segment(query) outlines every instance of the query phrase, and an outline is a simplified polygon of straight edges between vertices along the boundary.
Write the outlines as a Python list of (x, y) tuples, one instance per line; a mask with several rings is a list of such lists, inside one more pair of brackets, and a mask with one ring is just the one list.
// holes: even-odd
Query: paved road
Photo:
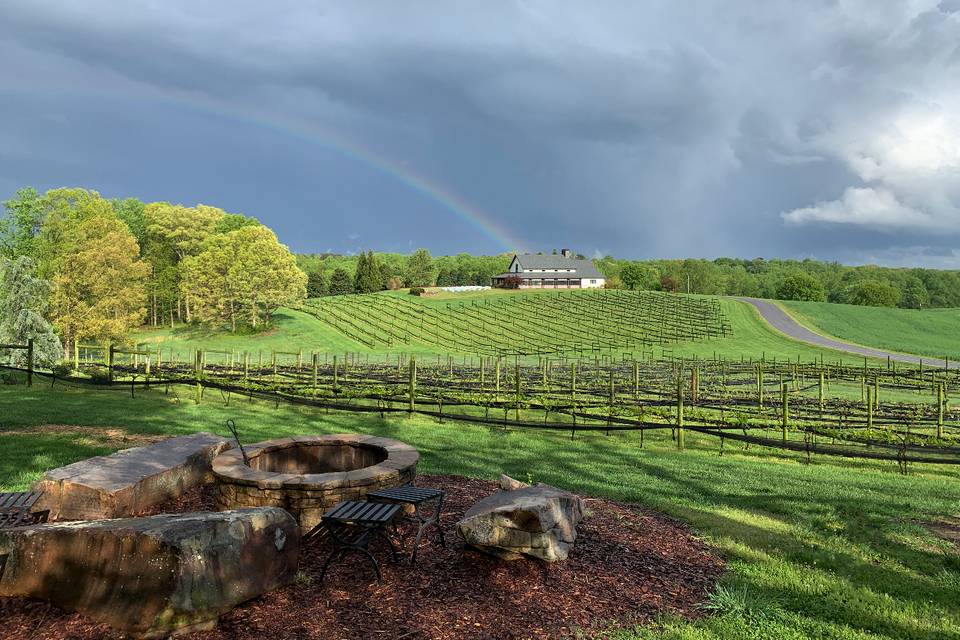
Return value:
[[(784, 311), (781, 307), (770, 301), (753, 298), (741, 297), (737, 299), (748, 303), (755, 307), (763, 318), (777, 330), (789, 337), (799, 341), (814, 345), (854, 354), (884, 359), (888, 357), (892, 360), (906, 363), (917, 364), (921, 363), (921, 357), (892, 352), (856, 345), (825, 337), (814, 332), (801, 325)], [(925, 364), (942, 367), (945, 362), (941, 359), (922, 357)], [(949, 365), (952, 370), (960, 367), (960, 363), (951, 362)]]

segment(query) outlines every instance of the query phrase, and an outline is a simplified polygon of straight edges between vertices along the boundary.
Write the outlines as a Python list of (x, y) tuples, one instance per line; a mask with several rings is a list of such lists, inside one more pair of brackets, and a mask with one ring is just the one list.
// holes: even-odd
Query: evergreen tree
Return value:
[(322, 269), (314, 271), (307, 272), (307, 298), (313, 298), (320, 297), (326, 295), (328, 290), (328, 284), (324, 271)]
[[(51, 324), (44, 317), (53, 285), (48, 281), (35, 277), (33, 261), (24, 255), (13, 260), (5, 260), (2, 266), (0, 294), (0, 341), (5, 343), (26, 344), (31, 337), (34, 342), (34, 366), (50, 368), (64, 359), (62, 346)], [(20, 366), (26, 365), (26, 352), (18, 350), (15, 354), (15, 363)]]
[(354, 289), (354, 284), (347, 271), (342, 268), (338, 268), (333, 271), (330, 279), (329, 292), (330, 295), (344, 295), (353, 293)]
[(384, 275), (380, 262), (371, 250), (365, 254), (361, 254), (358, 261), (356, 274), (354, 281), (354, 289), (356, 293), (371, 293), (383, 290), (385, 288)]

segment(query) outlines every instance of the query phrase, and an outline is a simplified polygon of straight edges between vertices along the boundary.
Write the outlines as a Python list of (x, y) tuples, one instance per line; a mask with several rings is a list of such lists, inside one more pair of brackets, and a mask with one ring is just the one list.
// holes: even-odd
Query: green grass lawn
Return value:
[(722, 458), (714, 441), (688, 434), (686, 451), (677, 452), (668, 433), (649, 434), (642, 449), (636, 433), (579, 435), (572, 442), (566, 434), (512, 432), (422, 418), (363, 416), (232, 398), (228, 406), (222, 396), (210, 392), (202, 405), (192, 403), (190, 390), (173, 388), (168, 396), (158, 386), (133, 398), (123, 388), (95, 390), (40, 386), (0, 386), (0, 490), (23, 489), (48, 468), (117, 448), (117, 431), (108, 437), (97, 431), (38, 431), (45, 424), (111, 427), (131, 438), (161, 434), (178, 435), (205, 429), (225, 435), (224, 420), (234, 418), (247, 442), (286, 435), (337, 432), (365, 432), (397, 438), (416, 446), (422, 455), (419, 471), (494, 478), (501, 472), (550, 483), (587, 494), (635, 502), (659, 509), (692, 525), (728, 562), (728, 571), (711, 600), (712, 616), (692, 624), (664, 619), (659, 627), (630, 630), (615, 635), (623, 640), (656, 637), (695, 639), (883, 638), (937, 640), (960, 637), (960, 556), (954, 546), (931, 535), (920, 522), (960, 513), (960, 469), (914, 465), (909, 476), (898, 475), (896, 464), (817, 457), (808, 465), (801, 457), (752, 446), (748, 451), (728, 444)]
[[(182, 360), (191, 361), (194, 349), (249, 351), (256, 357), (257, 352), (277, 351), (338, 353), (351, 352), (384, 355), (391, 351), (385, 348), (370, 349), (341, 333), (331, 326), (303, 312), (283, 308), (275, 316), (273, 328), (262, 333), (244, 335), (184, 326), (136, 331), (131, 337), (132, 342), (154, 348), (159, 344), (166, 355), (171, 349)], [(851, 356), (806, 345), (787, 338), (767, 325), (752, 306), (737, 300), (721, 299), (721, 305), (732, 326), (732, 336), (706, 341), (662, 345), (654, 349), (655, 356), (660, 357), (664, 351), (676, 356), (711, 358), (715, 356), (733, 359), (760, 357), (795, 360), (798, 355), (805, 361), (811, 361), (821, 356), (834, 362), (841, 358), (850, 360)], [(444, 304), (452, 300), (509, 295), (517, 293), (495, 290), (460, 294), (444, 294), (447, 298), (416, 298), (402, 292), (383, 292), (384, 296), (404, 295), (421, 304), (433, 305)], [(448, 354), (428, 345), (412, 343), (401, 350), (423, 357)]]
[(821, 333), (866, 346), (931, 357), (941, 361), (945, 357), (960, 361), (960, 309), (937, 309), (919, 310), (869, 307), (838, 304), (788, 301), (779, 303), (796, 319), (812, 329)]

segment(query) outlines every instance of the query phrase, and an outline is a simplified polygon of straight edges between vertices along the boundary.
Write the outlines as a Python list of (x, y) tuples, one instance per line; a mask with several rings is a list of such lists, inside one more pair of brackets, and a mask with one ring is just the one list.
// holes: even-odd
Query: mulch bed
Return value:
[[(600, 499), (587, 499), (588, 516), (579, 525), (577, 542), (567, 561), (548, 565), (532, 560), (502, 561), (463, 547), (454, 525), (472, 503), (498, 489), (493, 482), (453, 476), (418, 476), (418, 485), (441, 488), (447, 492), (442, 522), (447, 541), (446, 550), (431, 542), (422, 545), (415, 568), (390, 563), (385, 549), (371, 545), (381, 562), (384, 584), (378, 585), (368, 564), (355, 555), (333, 565), (322, 585), (317, 578), (328, 551), (327, 540), (305, 545), (296, 583), (253, 600), (224, 615), (214, 631), (183, 636), (192, 640), (346, 638), (403, 638), (411, 640), (555, 638), (594, 633), (617, 626), (648, 622), (662, 612), (693, 619), (703, 614), (699, 606), (723, 570), (723, 562), (680, 523), (657, 512), (622, 503)], [(118, 637), (109, 628), (39, 601), (0, 598), (0, 638), (71, 639), (83, 640)], [(203, 487), (161, 508), (168, 513), (212, 509), (212, 491)]]

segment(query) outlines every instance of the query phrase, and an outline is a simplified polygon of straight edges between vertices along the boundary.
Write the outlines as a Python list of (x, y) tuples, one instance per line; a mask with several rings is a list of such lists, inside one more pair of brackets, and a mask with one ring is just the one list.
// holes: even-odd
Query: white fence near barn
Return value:
[(482, 291), (491, 289), (491, 286), (471, 285), (465, 285), (463, 286), (456, 286), (440, 287), (440, 291), (455, 293)]

